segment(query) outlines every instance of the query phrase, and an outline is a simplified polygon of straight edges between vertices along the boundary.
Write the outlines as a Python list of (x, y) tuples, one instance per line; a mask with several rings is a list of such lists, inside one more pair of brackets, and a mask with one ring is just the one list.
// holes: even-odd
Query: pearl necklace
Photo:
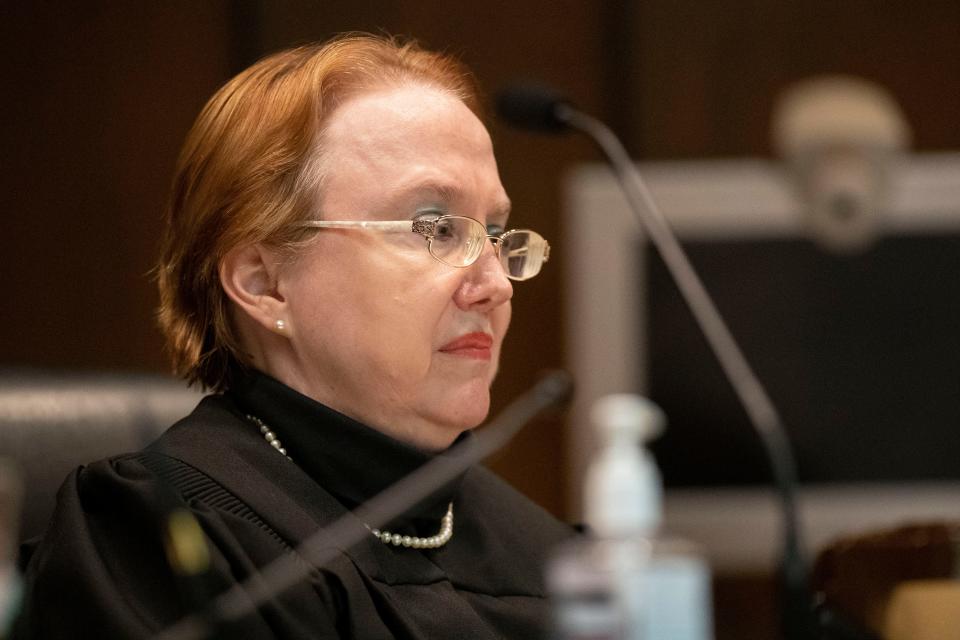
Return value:
[[(429, 537), (405, 536), (387, 531), (372, 528), (364, 522), (364, 525), (371, 533), (385, 544), (422, 549), (434, 549), (442, 547), (453, 537), (453, 505), (450, 501), (447, 511), (441, 520), (441, 527), (436, 535)], [(286, 450), (276, 435), (262, 420), (255, 416), (247, 414), (246, 418), (259, 427), (264, 439), (277, 451), (292, 461)]]

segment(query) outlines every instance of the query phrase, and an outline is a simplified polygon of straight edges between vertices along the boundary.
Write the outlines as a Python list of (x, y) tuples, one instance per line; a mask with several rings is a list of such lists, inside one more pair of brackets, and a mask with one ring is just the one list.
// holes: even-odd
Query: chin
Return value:
[(482, 418), (476, 421), (464, 421), (463, 423), (445, 422), (441, 424), (435, 423), (416, 433), (407, 438), (408, 442), (425, 451), (440, 452), (450, 447), (461, 434), (474, 428), (482, 422)]
[(431, 402), (421, 408), (426, 411), (419, 413), (420, 432), (410, 438), (421, 448), (433, 450), (441, 450), (449, 446), (462, 433), (478, 426), (486, 420), (490, 407), (490, 393), (487, 375), (480, 375), (453, 385), (435, 385), (435, 397), (443, 398), (443, 402), (438, 404)]
[(479, 390), (464, 394), (455, 394), (454, 399), (447, 402), (442, 414), (436, 416), (435, 423), (440, 426), (443, 432), (450, 435), (451, 442), (461, 433), (481, 425), (487, 417), (490, 405), (490, 396), (488, 387), (484, 386)]
[(472, 429), (483, 423), (487, 418), (489, 411), (489, 393), (482, 401), (478, 401), (465, 406), (458, 407), (456, 411), (452, 412), (451, 419), (449, 423), (451, 429), (460, 432)]

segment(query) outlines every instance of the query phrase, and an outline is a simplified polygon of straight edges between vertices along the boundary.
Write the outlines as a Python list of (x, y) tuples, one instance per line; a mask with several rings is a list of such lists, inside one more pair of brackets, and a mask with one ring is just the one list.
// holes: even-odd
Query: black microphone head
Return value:
[(506, 122), (521, 129), (553, 133), (568, 130), (568, 124), (562, 116), (563, 110), (569, 107), (569, 102), (557, 91), (544, 85), (532, 84), (524, 84), (510, 87), (500, 92), (496, 100), (497, 113)]

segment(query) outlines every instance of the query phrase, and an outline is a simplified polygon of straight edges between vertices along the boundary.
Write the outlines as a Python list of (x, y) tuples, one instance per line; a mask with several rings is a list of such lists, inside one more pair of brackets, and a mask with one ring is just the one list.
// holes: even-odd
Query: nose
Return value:
[(484, 312), (491, 310), (507, 302), (512, 298), (513, 286), (499, 260), (492, 243), (486, 243), (483, 252), (476, 262), (464, 269), (465, 273), (462, 281), (454, 294), (454, 301), (461, 309)]

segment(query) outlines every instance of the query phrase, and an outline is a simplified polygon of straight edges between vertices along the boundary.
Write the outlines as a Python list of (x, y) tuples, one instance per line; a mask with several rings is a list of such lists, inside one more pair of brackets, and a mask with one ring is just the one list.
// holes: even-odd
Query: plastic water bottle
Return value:
[(585, 488), (587, 536), (562, 546), (547, 569), (547, 585), (551, 595), (553, 636), (557, 640), (708, 640), (713, 637), (708, 569), (693, 545), (657, 536), (662, 517), (662, 480), (653, 458), (644, 445), (662, 432), (664, 414), (651, 402), (637, 395), (615, 395), (602, 398), (594, 406), (590, 417), (598, 431), (600, 449), (588, 468)]

